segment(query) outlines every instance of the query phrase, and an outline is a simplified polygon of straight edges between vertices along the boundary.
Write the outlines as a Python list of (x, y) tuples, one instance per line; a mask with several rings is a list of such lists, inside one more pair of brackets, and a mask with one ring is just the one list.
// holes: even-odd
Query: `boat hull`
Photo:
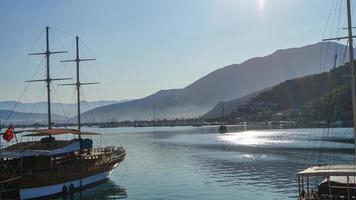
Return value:
[[(107, 180), (109, 175), (110, 175), (111, 171), (106, 171), (108, 172), (102, 172), (98, 174), (71, 181), (66, 182), (58, 184), (39, 187), (29, 188), (19, 189), (19, 195), (20, 199), (38, 199), (47, 197), (51, 196), (66, 195), (66, 193), (69, 193), (74, 191), (70, 191), (70, 187), (72, 184), (75, 191), (83, 189), (103, 182)], [(67, 189), (66, 192), (62, 192), (64, 187), (68, 188)]]

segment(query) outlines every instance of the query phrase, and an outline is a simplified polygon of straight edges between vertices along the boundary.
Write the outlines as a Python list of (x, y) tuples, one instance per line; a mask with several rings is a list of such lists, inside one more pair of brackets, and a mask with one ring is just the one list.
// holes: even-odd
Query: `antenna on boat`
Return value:
[(335, 53), (334, 58), (334, 64), (333, 68), (334, 70), (337, 66), (337, 61), (338, 55), (339, 54)]
[(67, 51), (50, 51), (49, 42), (49, 28), (50, 27), (46, 26), (46, 51), (44, 52), (27, 54), (30, 55), (45, 55), (46, 57), (46, 79), (33, 80), (27, 81), (25, 82), (42, 82), (42, 81), (46, 82), (47, 88), (47, 96), (48, 116), (48, 129), (50, 129), (52, 128), (51, 109), (51, 93), (50, 86), (52, 81), (59, 80), (69, 80), (72, 78), (60, 78), (52, 79), (50, 76), (50, 55), (52, 54), (67, 53)]
[(80, 101), (80, 89), (81, 85), (99, 84), (98, 82), (86, 83), (81, 83), (80, 80), (80, 62), (83, 61), (92, 61), (97, 59), (81, 59), (79, 55), (79, 38), (80, 37), (76, 36), (76, 59), (70, 60), (64, 60), (60, 62), (76, 62), (76, 83), (68, 84), (59, 84), (62, 85), (74, 85), (76, 86), (77, 94), (77, 122), (79, 134), (78, 135), (80, 139), (81, 137), (81, 133), (80, 135), (81, 129), (81, 120)]
[(153, 126), (156, 127), (156, 104), (154, 104), (154, 114), (153, 112), (154, 116), (153, 119), (154, 117), (154, 122)]

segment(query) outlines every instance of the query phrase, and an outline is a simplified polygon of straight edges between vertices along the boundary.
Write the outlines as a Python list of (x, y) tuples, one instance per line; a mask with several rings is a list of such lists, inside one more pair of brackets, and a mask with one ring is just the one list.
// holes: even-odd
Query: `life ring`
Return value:
[(69, 189), (69, 193), (74, 193), (74, 191), (75, 189), (73, 184), (70, 184)]
[(68, 189), (65, 185), (62, 187), (62, 194), (65, 195), (67, 193)]

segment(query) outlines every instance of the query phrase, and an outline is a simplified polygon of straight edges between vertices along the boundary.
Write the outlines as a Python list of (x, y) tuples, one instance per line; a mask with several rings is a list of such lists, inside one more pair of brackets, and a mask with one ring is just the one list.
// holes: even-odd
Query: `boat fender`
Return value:
[(70, 184), (69, 188), (69, 192), (72, 193), (74, 192), (74, 185), (72, 184)]
[(62, 188), (62, 193), (65, 194), (67, 193), (67, 187), (64, 185)]

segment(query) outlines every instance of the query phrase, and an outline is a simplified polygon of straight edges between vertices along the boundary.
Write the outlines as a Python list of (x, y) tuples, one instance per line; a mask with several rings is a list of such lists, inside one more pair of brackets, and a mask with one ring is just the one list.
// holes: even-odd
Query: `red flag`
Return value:
[(5, 132), (2, 137), (4, 137), (2, 138), (8, 142), (10, 142), (14, 137), (14, 129), (12, 125), (10, 125), (10, 126)]

